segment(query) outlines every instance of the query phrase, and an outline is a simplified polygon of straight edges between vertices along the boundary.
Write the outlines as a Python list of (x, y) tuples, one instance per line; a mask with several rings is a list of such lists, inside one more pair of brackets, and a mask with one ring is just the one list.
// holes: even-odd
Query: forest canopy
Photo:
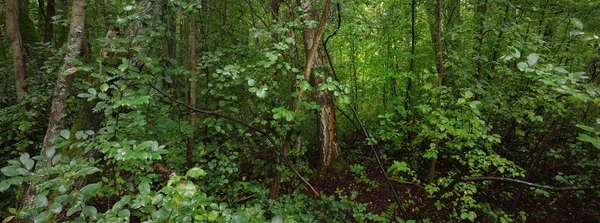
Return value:
[(600, 30), (600, 0), (265, 0), (111, 0), (3, 0), (0, 6), (0, 49), (0, 107), (0, 219), (7, 222), (468, 222), (600, 222)]

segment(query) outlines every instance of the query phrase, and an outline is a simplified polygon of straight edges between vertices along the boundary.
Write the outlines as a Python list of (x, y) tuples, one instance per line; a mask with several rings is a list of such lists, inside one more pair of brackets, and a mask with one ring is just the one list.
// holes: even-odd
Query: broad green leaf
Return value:
[(80, 170), (75, 173), (74, 176), (86, 176), (100, 171), (100, 169), (96, 167), (87, 167), (85, 168)]
[(66, 215), (69, 216), (70, 216), (77, 212), (81, 210), (81, 206), (78, 204), (76, 205), (75, 205), (68, 209)]
[(70, 135), (70, 131), (65, 129), (66, 130), (62, 130), (60, 133), (60, 136), (64, 138), (65, 139), (69, 139)]
[(38, 207), (46, 207), (48, 204), (48, 200), (45, 195), (40, 194), (38, 195), (36, 195), (33, 200), (33, 204)]
[(192, 178), (197, 178), (201, 176), (206, 176), (206, 172), (202, 169), (198, 167), (195, 167), (187, 171), (187, 175)]
[(35, 216), (33, 220), (34, 222), (35, 223), (47, 222), (49, 219), (51, 215), (52, 214), (48, 211), (44, 211)]
[(51, 158), (55, 155), (56, 151), (56, 149), (52, 147), (48, 149), (44, 152), (47, 154), (45, 154), (47, 158)]
[(557, 67), (553, 69), (556, 71), (562, 73), (567, 74), (569, 73), (565, 68), (561, 67)]
[(86, 216), (93, 219), (97, 215), (97, 211), (96, 207), (92, 206), (87, 206), (83, 208), (82, 213)]
[(580, 133), (578, 139), (582, 141), (592, 143), (592, 145), (598, 149), (600, 149), (600, 139), (589, 136), (590, 135)]
[(527, 60), (528, 58), (528, 65), (531, 66), (535, 65), (537, 62), (539, 58), (539, 55), (535, 53), (531, 53), (528, 57)]
[(310, 84), (306, 81), (302, 81), (299, 86), (303, 91), (307, 91), (307, 90), (311, 89), (311, 88)]
[(5, 176), (11, 177), (16, 176), (18, 175), (17, 168), (18, 167), (12, 166), (7, 166), (1, 169), (0, 170)]
[(138, 185), (138, 189), (141, 194), (149, 194), (151, 191), (150, 185), (146, 182), (142, 182)]
[(106, 92), (108, 90), (109, 86), (109, 85), (105, 83), (100, 86), (100, 90), (103, 92)]
[(95, 184), (90, 184), (83, 187), (80, 191), (84, 196), (89, 197), (91, 195), (95, 194), (98, 189), (100, 188), (101, 184), (99, 183), (93, 183)]
[(466, 91), (465, 94), (465, 98), (468, 98), (466, 99), (471, 98), (474, 96), (472, 92), (470, 91)]
[(94, 95), (94, 96), (97, 95), (97, 92), (95, 88), (90, 88), (87, 90), (89, 94)]
[(31, 169), (32, 171), (35, 164), (35, 161), (33, 159), (30, 159), (25, 163), (25, 167), (26, 169), (31, 171)]
[(159, 203), (163, 199), (164, 195), (159, 193), (160, 194), (155, 195), (152, 199), (152, 204), (155, 205)]
[(589, 132), (595, 132), (596, 130), (592, 127), (584, 125), (578, 124), (576, 124), (577, 127)]
[(28, 153), (24, 153), (19, 157), (19, 160), (24, 166), (30, 158), (30, 155)]
[(120, 210), (117, 215), (122, 218), (129, 218), (131, 214), (131, 212), (129, 210), (125, 209), (121, 210)]
[(527, 63), (523, 62), (519, 62), (517, 65), (518, 69), (521, 71), (525, 71), (528, 67)]
[(582, 30), (584, 26), (583, 25), (583, 24), (579, 19), (575, 18), (571, 18), (571, 22), (577, 29)]
[(0, 192), (3, 192), (7, 190), (10, 186), (10, 185), (5, 179), (4, 181), (0, 181)]
[(256, 93), (257, 97), (261, 98), (265, 98), (267, 94), (268, 87), (267, 86), (263, 86), (262, 88), (257, 90)]
[(57, 214), (61, 212), (63, 208), (62, 204), (58, 202), (56, 202), (52, 203), (52, 204), (48, 206), (48, 209), (52, 212)]

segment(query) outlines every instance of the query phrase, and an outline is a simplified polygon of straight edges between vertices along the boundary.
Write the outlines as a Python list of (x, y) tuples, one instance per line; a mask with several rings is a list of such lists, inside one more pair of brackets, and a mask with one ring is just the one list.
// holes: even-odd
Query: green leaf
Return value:
[(89, 197), (90, 195), (94, 195), (99, 188), (100, 188), (101, 184), (99, 183), (93, 183), (95, 184), (90, 184), (83, 187), (80, 191), (85, 197)]
[(206, 172), (202, 169), (198, 167), (191, 168), (193, 169), (188, 170), (186, 175), (192, 178), (197, 178), (201, 176), (206, 176)]
[(529, 66), (532, 66), (536, 64), (539, 58), (539, 55), (535, 53), (531, 53), (528, 57), (527, 59), (528, 61)]
[(466, 91), (465, 94), (465, 98), (468, 98), (466, 99), (471, 98), (474, 96), (472, 92), (470, 91)]
[(34, 217), (33, 221), (35, 222), (33, 223), (47, 222), (49, 219), (51, 215), (52, 214), (48, 211), (43, 211)]
[(265, 98), (267, 94), (268, 87), (267, 86), (263, 86), (262, 88), (257, 90), (256, 93), (257, 97), (261, 98)]
[(66, 130), (62, 130), (60, 133), (60, 136), (64, 138), (65, 139), (69, 139), (70, 135), (70, 131), (65, 129)]
[(100, 171), (100, 169), (96, 167), (87, 167), (85, 168), (80, 170), (75, 173), (74, 176), (86, 176)]
[(33, 200), (33, 204), (38, 207), (46, 207), (48, 204), (48, 200), (45, 195), (40, 194), (38, 195), (36, 195)]
[(523, 62), (521, 62), (517, 64), (517, 66), (519, 70), (524, 72), (528, 67), (527, 63)]
[(164, 197), (164, 195), (159, 193), (160, 194), (158, 194), (152, 198), (152, 204), (155, 205), (159, 203)]
[(19, 160), (24, 166), (30, 158), (30, 155), (28, 153), (24, 153), (19, 157)]
[(87, 89), (88, 93), (90, 93), (90, 94), (95, 96), (96, 94), (97, 96), (97, 92), (96, 89), (92, 88), (88, 88), (90, 89)]
[(123, 63), (118, 66), (118, 70), (122, 71), (122, 72), (126, 70), (129, 66), (129, 64), (127, 63)]
[(86, 216), (93, 219), (97, 215), (97, 211), (96, 207), (92, 206), (87, 206), (83, 208), (82, 213)]
[(122, 209), (124, 210), (120, 210), (118, 213), (118, 216), (122, 218), (129, 218), (131, 214), (132, 213), (128, 210), (126, 209)]
[(55, 155), (56, 151), (56, 149), (52, 147), (48, 149), (45, 152), (45, 154), (47, 158), (51, 158)]
[(138, 185), (138, 189), (141, 194), (149, 194), (151, 191), (150, 185), (146, 182), (142, 182)]
[(10, 185), (5, 179), (4, 181), (0, 181), (0, 192), (3, 192), (7, 190), (10, 186)]
[(592, 143), (592, 145), (598, 149), (600, 149), (600, 139), (595, 138), (590, 136), (586, 134), (580, 133), (578, 139), (582, 141)]
[(31, 171), (31, 169), (32, 171), (35, 164), (35, 161), (33, 159), (30, 159), (25, 163), (25, 167), (26, 169)]
[(303, 91), (307, 91), (307, 90), (311, 89), (311, 88), (310, 84), (306, 81), (302, 81), (299, 86)]
[(52, 203), (54, 204), (49, 205), (48, 209), (52, 212), (57, 214), (61, 212), (63, 207), (61, 203), (57, 202)]
[(564, 68), (560, 67), (556, 67), (554, 70), (561, 73), (568, 74), (569, 72)]
[(18, 167), (12, 166), (7, 166), (1, 169), (0, 170), (5, 176), (11, 177), (16, 176), (18, 175), (17, 168)]
[(596, 131), (593, 127), (588, 126), (579, 124), (576, 124), (577, 127), (589, 132), (593, 132), (592, 133)]
[(100, 90), (103, 92), (106, 92), (108, 90), (109, 86), (109, 85), (105, 83), (100, 86)]
[(66, 214), (68, 216), (70, 216), (77, 212), (81, 210), (81, 206), (79, 205), (75, 205), (70, 208), (68, 210)]
[(582, 30), (584, 28), (583, 24), (579, 19), (575, 18), (571, 18), (571, 22), (577, 29)]

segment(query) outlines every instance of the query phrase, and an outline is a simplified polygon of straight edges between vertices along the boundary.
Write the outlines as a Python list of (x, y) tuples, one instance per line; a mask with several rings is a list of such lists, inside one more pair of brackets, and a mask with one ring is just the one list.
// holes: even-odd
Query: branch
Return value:
[(319, 197), (319, 194), (309, 182), (300, 174), (283, 154), (280, 148), (268, 133), (257, 128), (238, 119), (224, 115), (214, 111), (204, 110), (199, 109), (191, 106), (174, 98), (157, 88), (151, 84), (148, 84), (151, 88), (155, 90), (163, 96), (176, 103), (196, 112), (202, 113), (222, 118), (234, 122), (243, 126), (259, 134), (268, 140), (273, 146), (278, 156), (283, 160), (286, 165), (304, 184), (308, 186), (311, 191), (315, 196)]
[(575, 191), (584, 190), (600, 190), (600, 186), (592, 186), (584, 187), (580, 186), (572, 187), (555, 187), (547, 185), (543, 185), (515, 179), (499, 177), (471, 177), (473, 178), (465, 177), (458, 179), (462, 182), (487, 181), (496, 181), (512, 183), (516, 183), (532, 187), (535, 187), (544, 189), (557, 192)]
[(313, 60), (317, 51), (317, 49), (321, 40), (321, 36), (323, 32), (326, 22), (327, 14), (329, 11), (331, 4), (331, 0), (327, 0), (324, 7), (323, 12), (321, 16), (319, 24), (315, 33), (314, 32), (312, 47), (311, 45), (310, 51), (307, 57), (306, 65), (304, 73), (304, 80), (308, 80), (309, 79), (312, 67)]
[[(394, 200), (402, 212), (402, 214), (406, 213), (405, 209), (402, 205), (400, 201), (399, 196), (391, 180), (387, 174), (384, 166), (379, 155), (380, 152), (374, 145), (370, 144), (370, 147), (375, 157), (379, 167), (382, 172), (385, 179), (391, 191), (392, 191)], [(329, 52), (327, 48), (327, 44), (330, 38), (337, 34), (338, 30), (340, 29), (342, 16), (341, 18), (340, 4), (337, 2), (338, 24), (337, 29), (330, 35), (326, 39), (323, 45), (328, 62), (333, 74), (334, 78), (338, 83), (334, 83), (340, 92), (344, 92), (339, 85), (340, 80), (337, 76), (335, 68), (333, 65)], [(349, 119), (356, 129), (360, 131), (367, 140), (370, 136), (358, 114), (354, 108), (350, 105), (347, 106), (351, 109), (353, 115), (356, 119), (358, 125), (354, 123), (354, 121), (342, 110), (338, 108), (340, 112)]]

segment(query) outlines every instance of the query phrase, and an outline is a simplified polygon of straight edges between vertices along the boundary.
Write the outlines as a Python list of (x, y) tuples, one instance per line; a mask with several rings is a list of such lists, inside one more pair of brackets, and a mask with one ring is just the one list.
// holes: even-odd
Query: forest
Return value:
[(0, 218), (3, 223), (24, 222), (400, 222), (600, 222), (600, 0), (36, 0), (2, 0), (0, 6), (0, 49), (0, 129)]

